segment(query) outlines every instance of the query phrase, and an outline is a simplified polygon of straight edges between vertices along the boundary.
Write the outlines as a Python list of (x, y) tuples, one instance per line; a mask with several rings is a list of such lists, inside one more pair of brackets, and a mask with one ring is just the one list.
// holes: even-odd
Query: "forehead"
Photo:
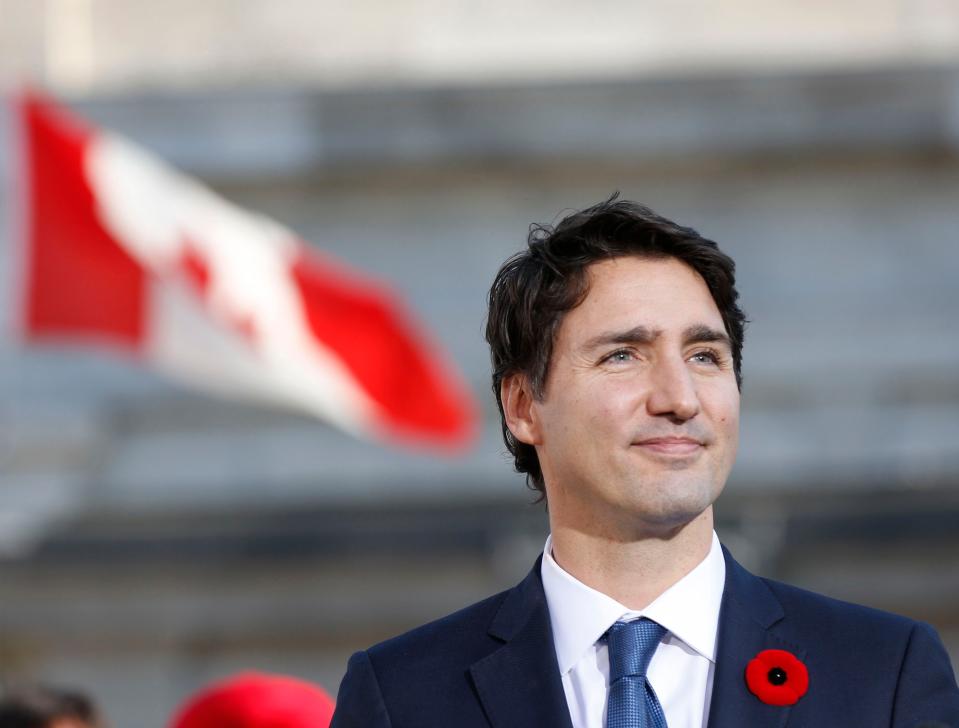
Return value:
[(636, 326), (642, 325), (665, 330), (686, 328), (691, 325), (705, 324), (724, 331), (722, 317), (703, 278), (691, 267), (675, 258), (653, 258), (634, 256), (623, 256), (591, 264), (587, 269), (588, 293), (580, 305), (568, 312), (561, 327), (561, 333), (568, 325), (572, 328), (618, 325)]

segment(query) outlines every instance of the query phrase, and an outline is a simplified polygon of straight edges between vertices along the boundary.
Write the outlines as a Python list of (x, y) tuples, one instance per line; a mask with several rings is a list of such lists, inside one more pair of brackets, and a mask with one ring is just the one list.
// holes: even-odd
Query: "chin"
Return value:
[(641, 517), (643, 521), (652, 526), (666, 530), (679, 530), (701, 517), (711, 506), (715, 499), (710, 494), (702, 493), (695, 493), (684, 499), (673, 499), (655, 504), (646, 504)]

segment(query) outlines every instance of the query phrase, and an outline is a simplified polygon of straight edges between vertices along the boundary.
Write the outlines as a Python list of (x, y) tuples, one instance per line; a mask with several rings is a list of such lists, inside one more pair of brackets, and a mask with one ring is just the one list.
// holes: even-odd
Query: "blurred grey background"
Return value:
[[(461, 366), (483, 407), (482, 437), (465, 457), (439, 458), (356, 441), (306, 417), (218, 401), (181, 389), (93, 347), (20, 347), (12, 337), (17, 251), (11, 231), (17, 188), (10, 140), (0, 143), (3, 168), (0, 379), (0, 678), (35, 677), (90, 690), (117, 725), (161, 728), (175, 705), (207, 681), (246, 668), (293, 673), (336, 690), (350, 652), (510, 585), (524, 574), (542, 547), (547, 519), (503, 454), (482, 336), (486, 289), (501, 261), (524, 245), (527, 227), (620, 191), (718, 241), (737, 261), (748, 328), (740, 459), (718, 509), (719, 535), (748, 567), (813, 589), (932, 622), (959, 661), (959, 41), (958, 0), (730, 1), (461, 3), (432, 0), (330, 2), (226, 0), (0, 0), (0, 90), (12, 93), (24, 80), (49, 89), (90, 120), (131, 137), (234, 201), (284, 221), (311, 243), (394, 285)], [(11, 114), (2, 112), (0, 135), (8, 136)]]

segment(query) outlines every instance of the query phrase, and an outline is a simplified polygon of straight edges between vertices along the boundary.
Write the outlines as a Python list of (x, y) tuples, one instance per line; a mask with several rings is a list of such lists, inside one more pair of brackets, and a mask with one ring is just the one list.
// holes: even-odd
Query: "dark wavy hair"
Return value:
[(79, 692), (62, 690), (46, 685), (19, 685), (7, 689), (0, 698), (0, 728), (46, 728), (58, 721), (72, 720), (89, 728), (101, 727), (105, 725), (92, 699)]
[(742, 349), (746, 317), (737, 302), (734, 261), (720, 250), (716, 243), (659, 215), (644, 205), (618, 198), (618, 192), (605, 201), (565, 217), (555, 226), (536, 224), (530, 227), (527, 248), (504, 262), (489, 290), (486, 338), (491, 350), (492, 387), (499, 410), (504, 440), (518, 472), (527, 474), (527, 485), (545, 499), (545, 486), (535, 447), (518, 441), (507, 427), (500, 393), (503, 378), (519, 373), (526, 375), (534, 397), (542, 399), (555, 337), (564, 314), (579, 305), (588, 293), (587, 269), (594, 262), (629, 255), (653, 258), (675, 258), (688, 265), (702, 276), (721, 315), (731, 342), (736, 385), (742, 386)]

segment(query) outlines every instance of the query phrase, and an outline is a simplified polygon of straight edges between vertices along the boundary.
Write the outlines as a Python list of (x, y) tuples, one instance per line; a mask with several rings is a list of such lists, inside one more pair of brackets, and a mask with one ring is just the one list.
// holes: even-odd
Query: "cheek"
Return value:
[(717, 426), (719, 436), (725, 441), (727, 453), (730, 459), (734, 458), (738, 447), (739, 433), (739, 401), (737, 396), (733, 401), (729, 402), (723, 412), (718, 421)]
[(622, 386), (607, 386), (587, 392), (583, 397), (579, 398), (578, 411), (582, 413), (588, 412), (592, 425), (598, 428), (609, 430), (633, 421), (633, 415), (641, 398), (636, 387)]
[(717, 430), (717, 434), (730, 441), (735, 442), (738, 438), (738, 434), (740, 407), (740, 400), (738, 390), (728, 391), (724, 389), (711, 393), (704, 403)]

